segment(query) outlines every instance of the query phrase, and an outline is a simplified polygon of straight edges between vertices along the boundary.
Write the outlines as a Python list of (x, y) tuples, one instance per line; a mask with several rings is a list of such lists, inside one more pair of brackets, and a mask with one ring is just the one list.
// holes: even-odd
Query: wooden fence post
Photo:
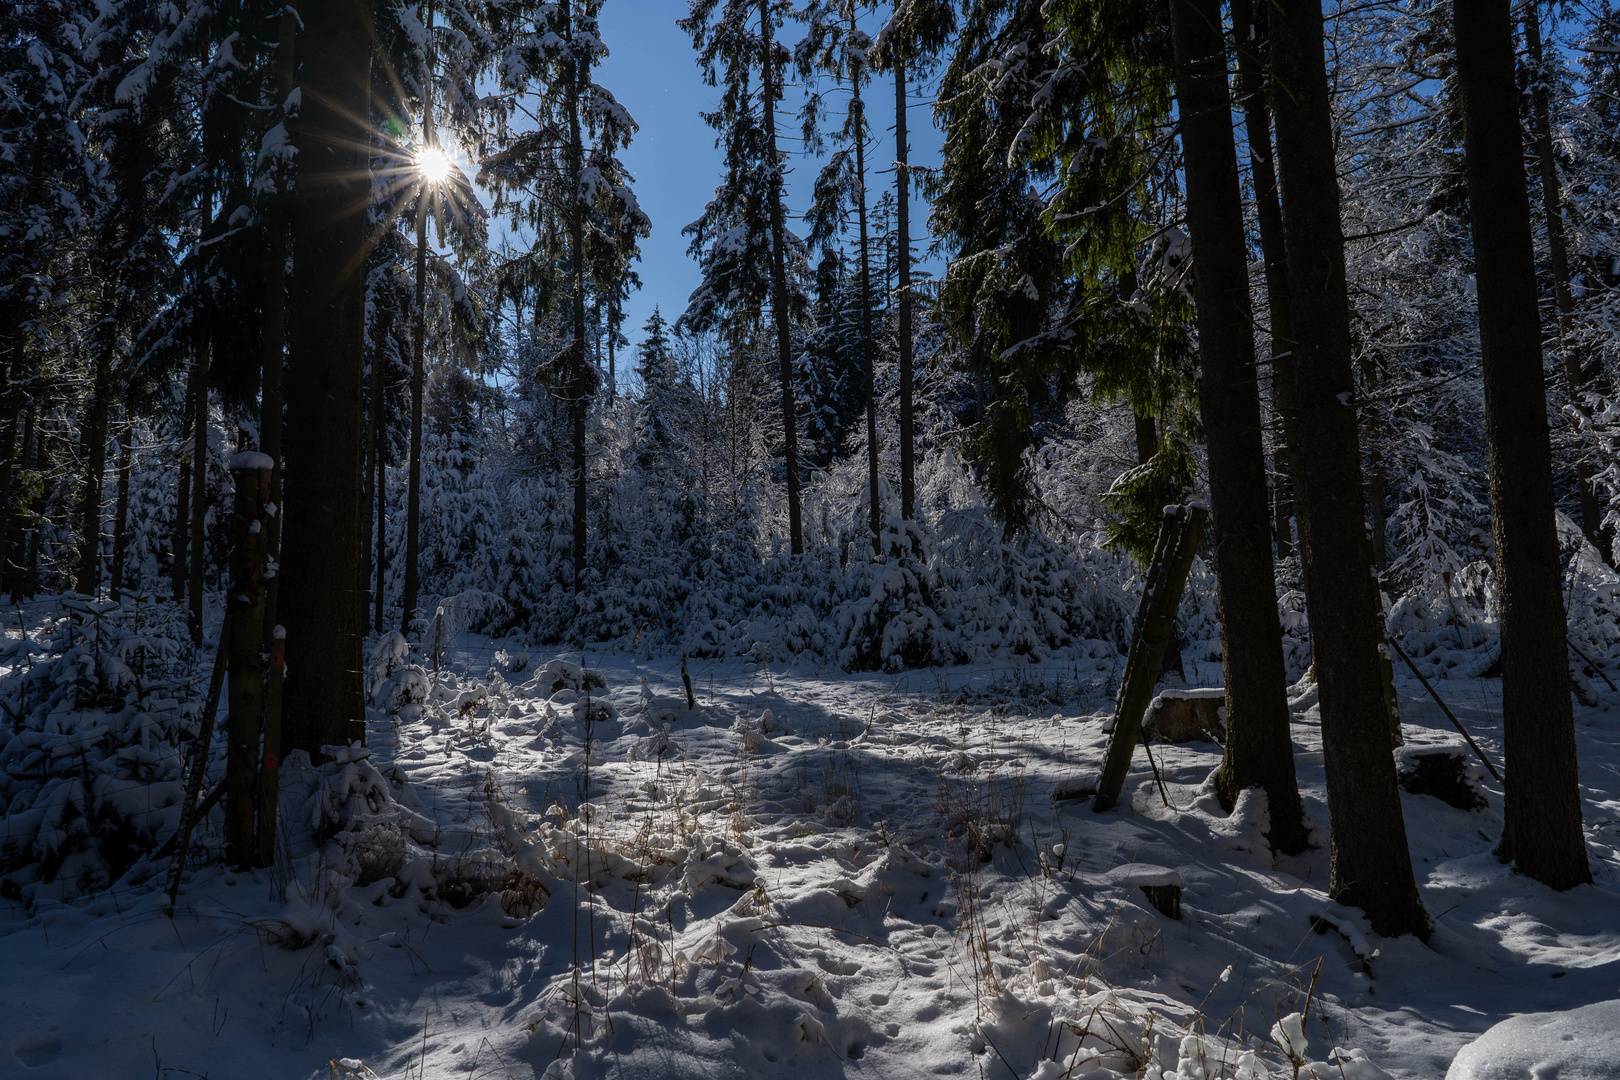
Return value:
[(268, 498), (273, 460), (266, 454), (250, 451), (235, 454), (229, 464), (235, 485), (230, 587), (227, 596), (229, 679), (228, 685), (226, 831), (228, 860), (244, 870), (256, 862), (255, 828), (259, 797), (258, 769), (261, 757), (259, 746), (264, 698), (263, 630), (266, 574), (268, 569), (268, 518), (264, 505)]
[(1116, 701), (1116, 710), (1102, 775), (1092, 808), (1099, 812), (1112, 808), (1117, 802), (1136, 745), (1140, 739), (1142, 719), (1160, 672), (1163, 651), (1170, 638), (1188, 574), (1209, 512), (1201, 502), (1167, 508), (1133, 625), (1125, 672)]

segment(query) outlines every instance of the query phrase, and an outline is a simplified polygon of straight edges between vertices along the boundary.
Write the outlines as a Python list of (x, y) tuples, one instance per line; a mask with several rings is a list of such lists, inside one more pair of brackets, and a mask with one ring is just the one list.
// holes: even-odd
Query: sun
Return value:
[(449, 158), (441, 149), (431, 146), (420, 148), (415, 157), (415, 165), (424, 180), (431, 184), (439, 184), (446, 180), (450, 174), (452, 164)]

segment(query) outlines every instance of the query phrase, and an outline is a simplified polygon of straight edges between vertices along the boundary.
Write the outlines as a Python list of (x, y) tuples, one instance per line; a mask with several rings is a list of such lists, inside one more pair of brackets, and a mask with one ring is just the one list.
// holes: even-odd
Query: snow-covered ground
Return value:
[[(1569, 1009), (1620, 997), (1620, 709), (1577, 707), (1583, 801), (1596, 883), (1560, 895), (1509, 871), (1490, 854), (1501, 832), (1500, 787), (1469, 767), (1490, 806), (1469, 812), (1416, 793), (1403, 796), (1412, 856), (1436, 930), (1430, 942), (1375, 939), (1358, 915), (1329, 903), (1321, 747), (1309, 692), (1295, 699), (1300, 787), (1322, 843), (1302, 857), (1273, 860), (1266, 848), (1264, 802), (1249, 795), (1229, 817), (1203, 785), (1221, 754), (1214, 743), (1154, 747), (1162, 791), (1139, 750), (1120, 807), (1099, 816), (1084, 802), (1052, 802), (1053, 790), (1100, 767), (1119, 660), (1113, 656), (864, 676), (811, 668), (692, 662), (697, 709), (687, 709), (678, 658), (534, 654), (464, 637), (432, 684), (429, 703), (371, 717), (367, 756), (317, 770), (283, 769), (289, 844), (280, 874), (189, 870), (174, 919), (162, 916), (161, 877), (80, 901), (0, 910), (0, 1074), (36, 1077), (756, 1077), (1293, 1077), (1289, 1053), (1327, 1077), (1441, 1077), (1464, 1044), (1511, 1015)], [(1499, 681), (1468, 678), (1437, 685), (1495, 762), (1500, 762)], [(1419, 686), (1400, 681), (1408, 748), (1462, 744)], [(1155, 909), (1140, 884), (1182, 881), (1179, 919)], [(556, 659), (599, 672), (606, 686), (552, 689), (582, 679)], [(312, 840), (322, 824), (355, 828), (324, 847)], [(1193, 683), (1219, 682), (1218, 665), (1199, 665)]]

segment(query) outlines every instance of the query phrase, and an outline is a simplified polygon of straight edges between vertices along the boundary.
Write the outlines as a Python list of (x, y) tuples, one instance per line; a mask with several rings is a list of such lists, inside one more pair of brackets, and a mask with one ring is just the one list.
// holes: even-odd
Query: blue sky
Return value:
[[(700, 215), (721, 175), (721, 152), (714, 146), (715, 135), (698, 114), (715, 106), (720, 91), (704, 85), (689, 38), (674, 23), (687, 9), (682, 0), (608, 0), (601, 12), (602, 36), (611, 53), (598, 70), (597, 81), (613, 93), (637, 121), (641, 129), (624, 157), (635, 178), (637, 196), (652, 222), (652, 236), (643, 243), (643, 258), (638, 270), (644, 287), (628, 301), (624, 331), (633, 343), (639, 340), (641, 327), (656, 305), (673, 321), (700, 280), (696, 263), (687, 255), (681, 229)], [(881, 82), (868, 88), (868, 116), (876, 140), (868, 155), (869, 172), (888, 168), (894, 157), (892, 81), (880, 75)], [(914, 86), (909, 118), (913, 165), (936, 165), (941, 135), (933, 126), (930, 107)], [(792, 220), (805, 211), (819, 161), (796, 156), (790, 163), (788, 211)], [(802, 89), (790, 85), (777, 120), (785, 149), (796, 148)], [(868, 175), (871, 198), (893, 180), (890, 175)], [(913, 195), (913, 235), (922, 233), (926, 218)], [(802, 223), (790, 220), (790, 226), (802, 231)]]

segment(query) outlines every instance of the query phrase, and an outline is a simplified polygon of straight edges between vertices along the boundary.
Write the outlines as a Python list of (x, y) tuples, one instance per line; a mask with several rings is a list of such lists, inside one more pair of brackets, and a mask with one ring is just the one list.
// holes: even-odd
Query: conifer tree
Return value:
[[(678, 23), (691, 36), (706, 83), (725, 87), (719, 108), (703, 115), (725, 150), (725, 178), (699, 220), (687, 227), (693, 253), (701, 262), (705, 281), (694, 294), (681, 323), (699, 330), (713, 326), (723, 315), (770, 309), (778, 371), (790, 549), (795, 556), (803, 551), (793, 360), (793, 324), (804, 305), (804, 295), (790, 283), (803, 261), (801, 242), (785, 226), (783, 159), (777, 147), (776, 110), (782, 95), (787, 51), (777, 42), (777, 31), (794, 12), (786, 0), (690, 0), (688, 15)], [(757, 109), (750, 82), (757, 71), (760, 85)]]
[(912, 521), (915, 513), (915, 445), (912, 269), (913, 253), (910, 227), (911, 176), (908, 113), (911, 103), (910, 80), (927, 74), (957, 26), (954, 6), (943, 0), (896, 0), (894, 13), (874, 44), (880, 65), (893, 75), (895, 96), (896, 255), (897, 279), (894, 302), (898, 317), (897, 334), (899, 390), (899, 448), (901, 479), (901, 518)]
[[(872, 42), (856, 23), (865, 5), (848, 0), (832, 3), (821, 1), (806, 10), (807, 35), (797, 51), (800, 73), (807, 76), (817, 69), (831, 74), (841, 84), (847, 79), (850, 98), (844, 122), (833, 134), (838, 147), (817, 177), (811, 209), (805, 216), (810, 225), (809, 245), (827, 247), (844, 228), (847, 211), (854, 209), (857, 225), (857, 267), (859, 326), (859, 362), (864, 384), (868, 478), (868, 520), (875, 555), (881, 555), (882, 513), (875, 381), (876, 351), (872, 329), (871, 250), (868, 215), (866, 155), (869, 137), (863, 88), (869, 77)], [(818, 134), (812, 124), (820, 102), (806, 110), (806, 142), (815, 146)], [(841, 304), (832, 316), (843, 314)], [(908, 386), (902, 391), (909, 403)]]
[(1505, 758), (1503, 858), (1552, 888), (1566, 889), (1592, 880), (1585, 844), (1569, 682), (1566, 621), (1556, 526), (1539, 320), (1523, 149), (1518, 119), (1509, 0), (1458, 0), (1453, 6), (1478, 298), (1496, 573), (1501, 595), (1502, 701)]
[(588, 357), (587, 295), (593, 286), (602, 291), (625, 274), (637, 253), (637, 241), (648, 233), (649, 223), (635, 201), (628, 174), (617, 157), (637, 129), (632, 117), (607, 90), (594, 82), (592, 72), (608, 54), (598, 29), (599, 0), (568, 0), (536, 9), (532, 28), (517, 36), (501, 61), (503, 84), (510, 93), (535, 96), (527, 108), (542, 120), (538, 130), (511, 136), (500, 150), (486, 158), (480, 177), (500, 193), (496, 207), (536, 230), (536, 242), (517, 272), (531, 283), (545, 279), (545, 270), (537, 265), (549, 254), (566, 266), (566, 280), (553, 283), (568, 306), (570, 333), (557, 364), (556, 389), (567, 402), (571, 432), (573, 508), (572, 586), (576, 594), (584, 590), (588, 525), (588, 475), (586, 418), (599, 373)]
[(1170, 13), (1174, 29), (1176, 82), (1185, 164), (1187, 211), (1193, 251), (1201, 368), (1200, 389), (1213, 517), (1211, 524), (1227, 707), (1225, 758), (1216, 780), (1223, 805), (1230, 811), (1242, 789), (1258, 785), (1266, 791), (1271, 824), (1270, 843), (1276, 851), (1297, 852), (1305, 846), (1306, 836), (1295, 775), (1268, 523), (1268, 508), (1243, 219), (1219, 0), (1171, 0)]
[(1379, 609), (1364, 516), (1340, 202), (1324, 50), (1324, 25), (1320, 0), (1285, 0), (1270, 7), (1269, 57), (1276, 85), (1273, 98), (1292, 322), (1296, 340), (1301, 472), (1296, 487), (1307, 598), (1316, 657), (1330, 821), (1330, 894), (1339, 902), (1363, 908), (1378, 934), (1428, 934), (1428, 921), (1415, 886), (1390, 744), (1389, 716), (1380, 664)]

